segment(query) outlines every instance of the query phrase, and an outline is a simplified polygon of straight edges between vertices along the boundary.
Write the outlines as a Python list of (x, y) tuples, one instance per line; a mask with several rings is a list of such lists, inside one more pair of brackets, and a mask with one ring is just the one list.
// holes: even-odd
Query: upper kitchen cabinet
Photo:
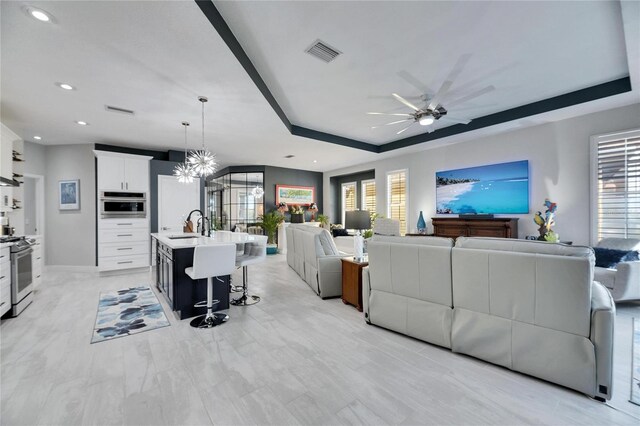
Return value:
[(98, 161), (97, 169), (98, 171), (98, 191), (114, 191), (145, 192), (149, 192), (149, 161), (152, 157), (118, 153), (103, 151), (94, 151)]

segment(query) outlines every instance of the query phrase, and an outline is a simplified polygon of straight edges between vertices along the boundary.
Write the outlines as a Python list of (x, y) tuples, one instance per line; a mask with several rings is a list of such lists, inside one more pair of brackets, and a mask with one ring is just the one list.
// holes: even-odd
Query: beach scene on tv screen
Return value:
[(436, 174), (436, 214), (525, 214), (529, 213), (528, 174), (528, 161), (521, 161), (438, 172)]

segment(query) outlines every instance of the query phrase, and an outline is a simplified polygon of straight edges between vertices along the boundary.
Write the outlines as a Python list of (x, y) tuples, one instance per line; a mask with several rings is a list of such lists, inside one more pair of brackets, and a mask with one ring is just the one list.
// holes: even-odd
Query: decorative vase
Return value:
[(421, 211), (420, 210), (419, 217), (417, 223), (417, 228), (419, 233), (424, 233), (426, 229), (426, 223), (423, 216), (423, 212)]
[(291, 217), (291, 223), (303, 223), (305, 222), (304, 218), (304, 214), (293, 214), (292, 212)]

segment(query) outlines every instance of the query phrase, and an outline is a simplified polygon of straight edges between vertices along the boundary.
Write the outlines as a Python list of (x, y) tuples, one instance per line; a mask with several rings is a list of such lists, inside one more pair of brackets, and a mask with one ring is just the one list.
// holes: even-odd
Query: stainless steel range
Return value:
[(33, 298), (32, 255), (33, 250), (29, 242), (23, 237), (1, 237), (0, 242), (10, 242), (14, 243), (10, 248), (11, 272), (12, 316), (17, 316), (32, 302)]

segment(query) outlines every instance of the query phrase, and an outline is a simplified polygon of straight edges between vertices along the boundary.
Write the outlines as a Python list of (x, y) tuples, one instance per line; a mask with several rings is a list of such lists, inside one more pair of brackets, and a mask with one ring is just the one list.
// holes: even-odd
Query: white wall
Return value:
[(40, 144), (24, 141), (24, 152), (25, 160), (24, 172), (29, 174), (40, 175), (45, 175), (46, 164), (45, 163), (45, 146)]
[[(96, 250), (96, 223), (95, 160), (92, 144), (84, 145), (69, 145), (47, 146), (45, 150), (46, 165), (45, 184), (45, 257), (47, 265), (95, 266)], [(62, 211), (58, 209), (58, 181), (69, 179), (80, 179), (80, 211)]]
[[(386, 215), (386, 172), (400, 169), (409, 169), (409, 179), (408, 230), (416, 228), (419, 211), (423, 211), (431, 232), (432, 228), (429, 219), (435, 215), (435, 172), (444, 170), (521, 160), (529, 160), (530, 200), (530, 215), (505, 215), (519, 218), (519, 238), (528, 235), (537, 235), (537, 227), (533, 222), (533, 214), (539, 210), (544, 211), (543, 204), (545, 197), (558, 203), (555, 230), (563, 240), (569, 240), (577, 244), (588, 244), (590, 228), (590, 178), (589, 138), (593, 135), (640, 127), (640, 103), (630, 106), (509, 132), (462, 143), (450, 145), (324, 173), (324, 199), (331, 203), (329, 178), (335, 176), (375, 169), (377, 193), (377, 211)], [(332, 206), (325, 206), (326, 211), (331, 211)]]

